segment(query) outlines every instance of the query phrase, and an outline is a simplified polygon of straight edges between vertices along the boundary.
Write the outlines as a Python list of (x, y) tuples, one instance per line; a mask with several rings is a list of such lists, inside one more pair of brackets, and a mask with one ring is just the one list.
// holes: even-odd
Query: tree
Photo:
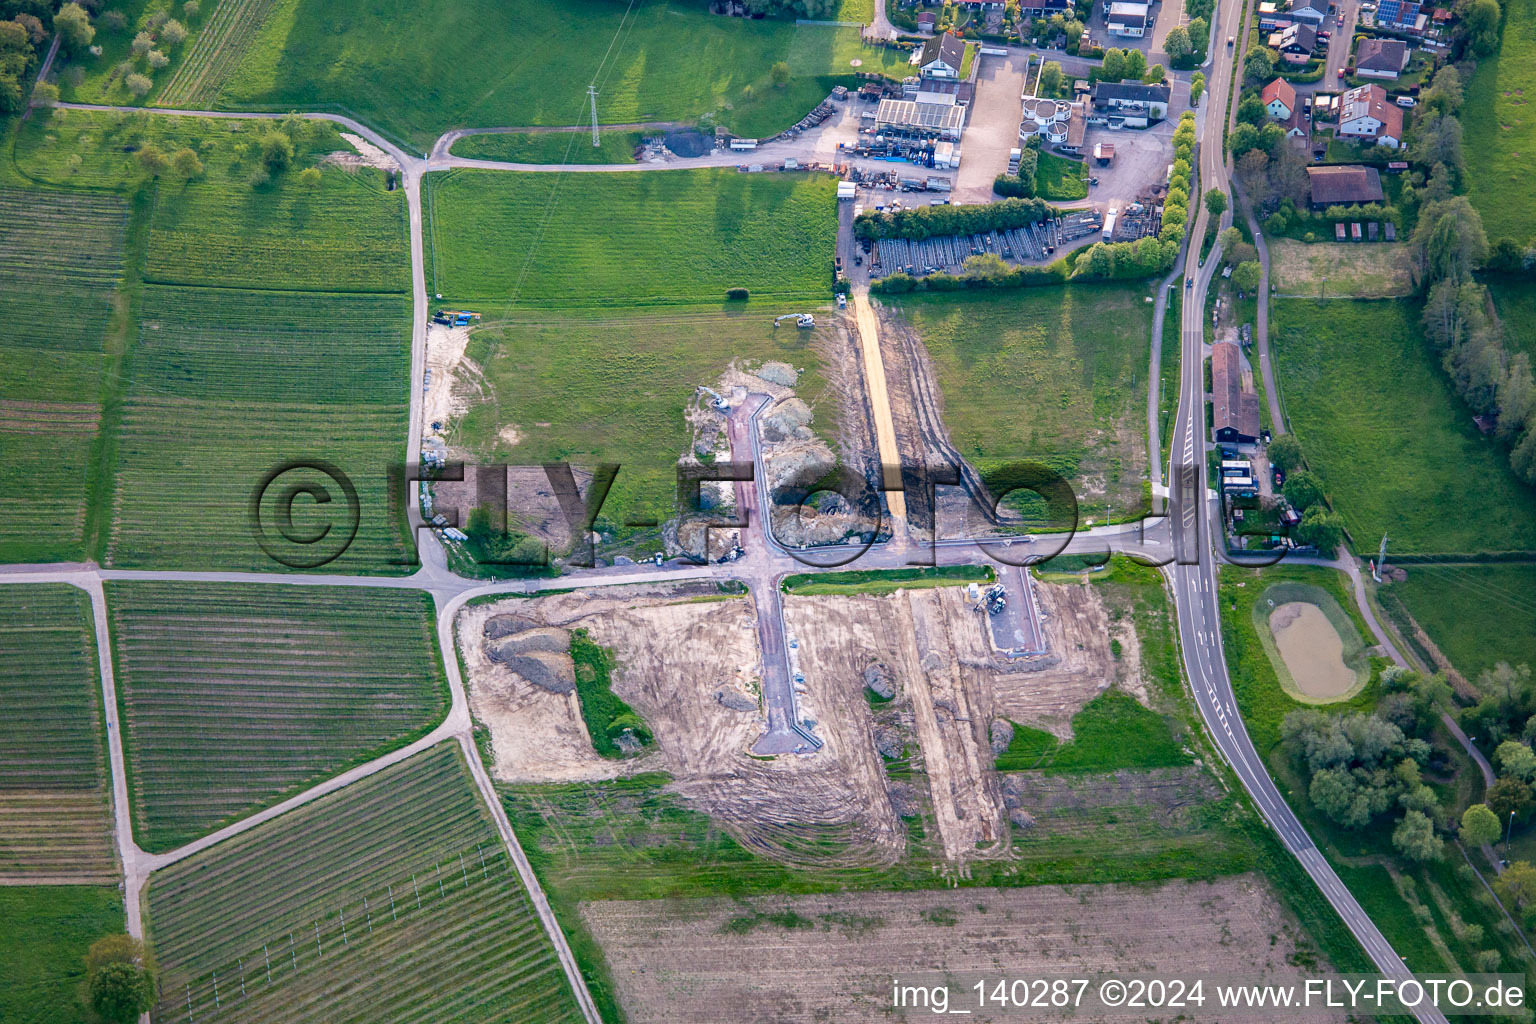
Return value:
[(1187, 27), (1191, 43), (1195, 52), (1202, 54), (1208, 49), (1210, 27), (1207, 19), (1203, 17), (1196, 17), (1191, 19)]
[(1485, 804), (1473, 804), (1462, 814), (1459, 832), (1460, 839), (1467, 846), (1478, 847), (1494, 842), (1500, 837), (1502, 830), (1498, 817)]
[(1040, 75), (1040, 88), (1043, 95), (1050, 96), (1056, 95), (1062, 85), (1064, 78), (1064, 71), (1060, 63), (1055, 61), (1049, 61), (1043, 65)]
[(134, 72), (125, 78), (124, 83), (129, 92), (136, 98), (142, 98), (153, 88), (153, 82), (148, 76)]
[(1199, 100), (1206, 86), (1206, 80), (1204, 75), (1197, 71), (1192, 77), (1190, 85), (1191, 106), (1198, 106)]
[(262, 136), (259, 143), (262, 162), (270, 172), (278, 172), (285, 169), (291, 164), (294, 154), (294, 144), (288, 135), (280, 131), (269, 131)]
[(1250, 260), (1239, 263), (1235, 268), (1232, 275), (1233, 286), (1246, 295), (1256, 293), (1260, 286), (1262, 277), (1262, 266), (1257, 260)]
[(1161, 64), (1153, 64), (1142, 77), (1143, 82), (1150, 84), (1160, 84), (1164, 82), (1167, 74), (1165, 67)]
[(1455, 66), (1448, 64), (1438, 71), (1421, 99), (1422, 104), (1441, 113), (1455, 113), (1463, 103), (1463, 87), (1460, 75)]
[(183, 5), (183, 13), (186, 18), (190, 20), (196, 18), (200, 10), (200, 5), (199, 0), (187, 0)]
[(167, 66), (169, 62), (169, 57), (162, 51), (157, 49), (149, 51), (146, 57), (149, 68), (158, 70)]
[(1118, 48), (1110, 48), (1105, 51), (1100, 71), (1102, 79), (1111, 82), (1118, 82), (1126, 77), (1126, 62), (1125, 51)]
[(105, 1020), (124, 1024), (134, 1021), (152, 1006), (154, 994), (153, 964), (139, 941), (127, 935), (109, 935), (93, 943), (86, 956), (87, 990), (91, 1007)]
[(1303, 512), (1307, 509), (1324, 501), (1324, 492), (1320, 479), (1310, 472), (1303, 469), (1289, 475), (1284, 484), (1283, 492), (1286, 500), (1299, 512)]
[(200, 177), (204, 172), (204, 167), (198, 155), (194, 150), (185, 147), (176, 151), (171, 158), (171, 166), (175, 175), (184, 180)]
[(165, 47), (173, 48), (185, 41), (188, 33), (184, 25), (175, 19), (165, 22), (160, 31), (160, 41)]
[(298, 179), (299, 184), (309, 189), (318, 189), (322, 180), (322, 175), (318, 168), (314, 167), (309, 167), (300, 172)]
[(141, 168), (151, 177), (157, 177), (165, 172), (170, 166), (170, 162), (159, 148), (154, 143), (146, 143), (137, 151), (136, 158)]
[(1273, 78), (1276, 60), (1276, 52), (1266, 47), (1258, 47), (1251, 50), (1244, 61), (1244, 75), (1247, 80), (1257, 83), (1266, 81)]
[(89, 47), (94, 37), (95, 30), (85, 9), (78, 4), (71, 2), (63, 5), (53, 17), (53, 26), (60, 38), (60, 45), (67, 53), (76, 54), (83, 52)]
[(141, 30), (134, 37), (130, 45), (131, 53), (136, 57), (145, 57), (154, 46), (155, 40), (153, 33), (147, 30)]
[(781, 60), (773, 64), (770, 69), (770, 77), (774, 87), (781, 88), (786, 87), (792, 76), (792, 71), (788, 63)]
[(1301, 464), (1302, 453), (1300, 444), (1294, 435), (1286, 434), (1274, 438), (1268, 446), (1267, 455), (1271, 464), (1278, 467), (1285, 473), (1289, 473)]
[(1331, 555), (1343, 540), (1343, 519), (1336, 514), (1329, 512), (1323, 506), (1313, 506), (1304, 513), (1296, 532), (1297, 539), (1304, 545), (1315, 547), (1321, 555)]
[(35, 47), (42, 43), (47, 38), (48, 34), (40, 19), (32, 14), (22, 13), (15, 17), (15, 23), (21, 25), (26, 31), (31, 44)]
[(1213, 187), (1204, 194), (1204, 205), (1213, 219), (1219, 218), (1228, 208), (1228, 199), (1225, 192)]
[(1449, 278), (1459, 283), (1470, 278), (1474, 270), (1485, 258), (1488, 247), (1480, 216), (1465, 196), (1455, 196), (1442, 202), (1427, 203), (1421, 206), (1418, 223), (1411, 240), (1419, 280), (1425, 285)]
[(1435, 835), (1433, 822), (1427, 815), (1417, 810), (1408, 810), (1392, 833), (1393, 845), (1407, 858), (1420, 862), (1440, 860), (1444, 852), (1443, 842)]
[(1144, 53), (1136, 48), (1125, 51), (1125, 64), (1123, 77), (1127, 79), (1138, 80), (1143, 77), (1147, 69), (1147, 61)]
[(1493, 883), (1493, 887), (1502, 901), (1524, 911), (1536, 905), (1536, 867), (1525, 861), (1513, 861)]
[(1236, 116), (1239, 122), (1253, 125), (1260, 128), (1268, 119), (1268, 112), (1259, 95), (1253, 92), (1248, 92), (1239, 103)]
[(1517, 779), (1506, 777), (1497, 780), (1486, 792), (1485, 801), (1488, 807), (1499, 817), (1501, 824), (1506, 827), (1511, 815), (1523, 819), (1532, 806), (1533, 798), (1531, 787)]
[(1183, 58), (1191, 55), (1194, 49), (1188, 29), (1183, 26), (1177, 26), (1170, 30), (1165, 38), (1164, 49), (1171, 60), (1176, 62)]
[(1490, 56), (1498, 49), (1501, 12), (1498, 0), (1473, 0), (1460, 10), (1460, 19), (1457, 25), (1457, 37), (1474, 57), (1481, 58)]
[(1498, 745), (1495, 751), (1494, 760), (1502, 775), (1518, 779), (1529, 784), (1536, 775), (1536, 754), (1532, 748), (1521, 742), (1513, 740), (1506, 740)]

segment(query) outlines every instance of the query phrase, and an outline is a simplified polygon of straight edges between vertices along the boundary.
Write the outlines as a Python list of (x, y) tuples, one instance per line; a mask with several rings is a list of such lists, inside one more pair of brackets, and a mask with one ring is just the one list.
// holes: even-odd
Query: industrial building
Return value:
[(911, 100), (884, 99), (880, 103), (875, 115), (876, 129), (879, 134), (913, 139), (958, 141), (963, 133), (966, 111), (965, 107), (955, 104), (923, 103)]

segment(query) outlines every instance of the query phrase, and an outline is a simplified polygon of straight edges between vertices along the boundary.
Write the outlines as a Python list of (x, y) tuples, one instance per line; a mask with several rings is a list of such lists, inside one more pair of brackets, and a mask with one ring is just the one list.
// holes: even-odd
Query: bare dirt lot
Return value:
[[(934, 1019), (930, 1010), (891, 1009), (891, 979), (927, 972), (978, 973), (1016, 977), (1106, 972), (1166, 973), (1183, 969), (1295, 979), (1302, 973), (1287, 963), (1295, 948), (1295, 929), (1262, 879), (1243, 874), (1209, 882), (1173, 882), (1154, 887), (1108, 885), (843, 894), (820, 896), (583, 903), (581, 916), (605, 951), (620, 1000), (632, 1024), (715, 1024), (719, 1022), (855, 1022)], [(1083, 1015), (1072, 1020), (1145, 1021), (1146, 1011), (1113, 1016)], [(1028, 1012), (1006, 1016), (974, 1013), (966, 1020), (1029, 1020)], [(1330, 1016), (1291, 1016), (1287, 1020), (1331, 1020)]]

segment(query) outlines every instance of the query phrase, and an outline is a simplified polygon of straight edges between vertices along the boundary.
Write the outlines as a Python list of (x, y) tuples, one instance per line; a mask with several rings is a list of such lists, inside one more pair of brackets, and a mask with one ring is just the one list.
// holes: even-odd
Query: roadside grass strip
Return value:
[(157, 102), (162, 106), (204, 109), (213, 105), (225, 84), (233, 74), (262, 25), (280, 0), (219, 0), (217, 7), (193, 40), (183, 62), (159, 95)]
[(118, 879), (112, 843), (112, 818), (106, 789), (100, 693), (89, 598), (83, 591), (65, 584), (26, 584), (0, 587), (0, 786), (0, 884), (46, 880), (112, 884)]
[(137, 839), (146, 849), (170, 849), (423, 735), (440, 720), (449, 705), (445, 678), (435, 653), (431, 598), (419, 591), (248, 584), (145, 583), (108, 583), (109, 609)]
[[(390, 572), (405, 555), (403, 535), (393, 515), (387, 468), (400, 458), (408, 401), (409, 305), (404, 297), (145, 286), (137, 341), (130, 363), (118, 439), (112, 535), (106, 558), (109, 565), (286, 570), (257, 543), (249, 503), (267, 473), (296, 461), (324, 460), (342, 471), (357, 489), (356, 537), (340, 556), (317, 571)], [(297, 512), (341, 532), (353, 521), (338, 492), (327, 506), (302, 505)]]
[(0, 376), (0, 557), (14, 562), (79, 558), (85, 522), (90, 458), (99, 423), (104, 338), (109, 326), (113, 293), (121, 276), (127, 207), (119, 198), (107, 195), (0, 189), (0, 350), (6, 373)]
[(485, 808), (477, 798), (457, 745), (450, 741), (153, 875), (147, 891), (149, 929), (162, 968), (156, 1024), (189, 1024), (194, 1021), (354, 1024), (510, 1022), (521, 1024), (574, 1024), (582, 1019), (551, 947)]

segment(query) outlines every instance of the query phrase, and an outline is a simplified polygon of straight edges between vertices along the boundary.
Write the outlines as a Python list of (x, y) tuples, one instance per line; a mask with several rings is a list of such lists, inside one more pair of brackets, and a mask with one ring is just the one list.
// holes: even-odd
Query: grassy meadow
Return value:
[(6, 923), (0, 931), (0, 1020), (22, 1024), (93, 1024), (100, 1019), (86, 1009), (78, 995), (85, 978), (85, 957), (91, 944), (99, 938), (124, 931), (123, 899), (117, 887), (0, 885), (0, 920)]
[(382, 1024), (431, 1021), (575, 1024), (582, 1019), (554, 953), (486, 808), (479, 801), (458, 746), (448, 742), (152, 875), (146, 895), (148, 927), (161, 967), (161, 1000), (156, 1019), (211, 1018), (232, 1022), (314, 1024), (342, 1019)]
[[(710, 15), (703, 0), (678, 0), (629, 6), (616, 0), (591, 0), (575, 10), (553, 0), (473, 0), (382, 8), (359, 0), (307, 3), (300, 0), (239, 0), (265, 9), (259, 29), (207, 55), (220, 105), (264, 109), (322, 108), (348, 112), (425, 150), (435, 136), (452, 127), (578, 125), (588, 118), (587, 85), (598, 84), (600, 119), (608, 123), (674, 121), (711, 115), (740, 135), (770, 135), (796, 122), (837, 83), (863, 70), (904, 74), (906, 54), (862, 45), (857, 27), (797, 26), (790, 20), (752, 20)], [(773, 86), (768, 71), (778, 61), (789, 63), (793, 77), (783, 88)], [(852, 8), (862, 16), (870, 5), (860, 0)], [(186, 99), (208, 97), (209, 88)]]
[[(328, 124), (299, 121), (235, 121), (59, 110), (18, 130), (15, 171), (79, 203), (117, 202), (128, 222), (123, 275), (101, 361), (102, 438), (80, 463), (74, 499), (84, 510), (86, 550), (109, 565), (281, 569), (253, 537), (248, 506), (257, 485), (270, 470), (293, 460), (324, 460), (350, 477), (359, 492), (356, 538), (331, 571), (392, 572), (406, 553), (386, 488), (386, 468), (400, 457), (408, 407), (409, 265), (403, 194), (388, 192), (379, 170), (347, 172), (323, 163), (325, 153), (351, 149)], [(205, 171), (190, 180), (148, 177), (135, 154), (151, 144), (167, 155), (185, 147), (198, 154)], [(290, 135), (294, 153), (288, 169), (270, 173), (260, 155), (261, 139), (276, 130)], [(298, 507), (304, 530), (324, 525), (327, 509)], [(320, 180), (305, 184), (297, 172), (316, 166)], [(330, 522), (340, 538), (349, 509)], [(66, 457), (55, 472), (75, 471)]]
[(1332, 501), (1360, 549), (1373, 548), (1384, 531), (1397, 552), (1474, 552), (1536, 549), (1536, 495), (1512, 476), (1504, 451), (1478, 433), (1466, 408), (1458, 401), (1424, 340), (1416, 308), (1402, 302), (1279, 300), (1272, 304), (1272, 346), (1286, 410), (1310, 467), (1322, 477)]
[(84, 591), (65, 584), (0, 585), (0, 706), (6, 710), (0, 717), (0, 883), (47, 880), (105, 884), (116, 882), (118, 872), (112, 834), (113, 822), (108, 794), (96, 646), (89, 598)]
[(1528, 179), (1530, 154), (1536, 150), (1536, 119), (1525, 109), (1530, 101), (1527, 94), (1536, 89), (1536, 0), (1504, 0), (1505, 20), (1500, 51), (1478, 63), (1478, 68), (1467, 88), (1461, 119), (1465, 131), (1468, 195), (1484, 219), (1490, 239), (1508, 236), (1524, 243), (1536, 235), (1536, 204), (1531, 203)]
[(1044, 463), (1061, 474), (1076, 490), (1081, 514), (1087, 518), (1122, 517), (1144, 506), (1143, 488), (1148, 475), (1145, 405), (1152, 308), (1144, 285), (1111, 284), (1031, 289), (992, 294), (904, 297), (893, 305), (927, 346), (944, 397), (944, 420), (956, 449), (981, 468), (1023, 458)]
[(108, 592), (118, 689), (138, 842), (147, 849), (165, 851), (423, 735), (446, 714), (449, 694), (436, 653), (431, 600), (424, 593), (406, 590), (243, 584), (111, 583)]
[(601, 146), (594, 148), (587, 132), (541, 132), (491, 133), (467, 136), (455, 142), (451, 150), (452, 156), (519, 163), (551, 164), (572, 163), (623, 164), (634, 163), (634, 153), (644, 133), (636, 131), (610, 130), (601, 133)]
[(1397, 598), (1451, 663), (1468, 679), (1475, 683), (1479, 675), (1501, 661), (1514, 665), (1527, 664), (1536, 670), (1536, 566), (1525, 564), (1407, 565), (1408, 580), (1393, 584), (1386, 591)]
[(829, 298), (836, 228), (835, 179), (826, 175), (749, 175), (729, 168), (652, 173), (566, 174), (457, 170), (430, 177), (426, 189), (429, 292), (442, 293), (449, 302), (484, 301), (490, 309), (622, 307), (679, 304), (719, 304), (730, 287), (747, 287), (755, 297), (786, 299)]

